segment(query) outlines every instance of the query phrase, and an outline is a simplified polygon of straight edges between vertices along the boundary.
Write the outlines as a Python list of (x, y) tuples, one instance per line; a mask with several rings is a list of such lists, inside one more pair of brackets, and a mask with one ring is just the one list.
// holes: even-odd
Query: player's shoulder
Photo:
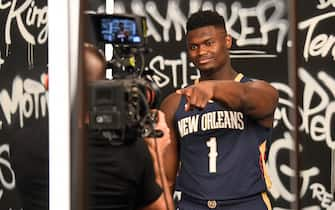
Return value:
[(244, 75), (240, 78), (239, 82), (244, 83), (246, 83), (248, 85), (261, 87), (270, 88), (274, 88), (269, 82), (261, 79), (248, 77)]
[(253, 87), (261, 88), (262, 89), (266, 89), (272, 91), (274, 95), (278, 95), (276, 88), (267, 81), (264, 80), (254, 79), (250, 81), (250, 85)]

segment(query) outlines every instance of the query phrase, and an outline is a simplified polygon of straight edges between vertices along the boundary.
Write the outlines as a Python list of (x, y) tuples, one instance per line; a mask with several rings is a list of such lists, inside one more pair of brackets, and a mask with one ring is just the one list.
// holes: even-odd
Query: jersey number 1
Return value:
[(208, 152), (209, 162), (209, 173), (216, 173), (216, 162), (218, 154), (217, 149), (217, 144), (216, 139), (215, 137), (211, 137), (206, 143), (209, 148), (209, 154)]

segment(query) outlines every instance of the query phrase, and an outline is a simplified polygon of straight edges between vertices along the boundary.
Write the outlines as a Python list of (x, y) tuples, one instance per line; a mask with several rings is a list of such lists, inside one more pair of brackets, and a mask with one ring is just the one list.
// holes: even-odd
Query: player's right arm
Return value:
[(174, 123), (174, 120), (175, 114), (179, 105), (181, 96), (179, 94), (173, 93), (172, 93), (164, 99), (162, 103), (160, 108), (165, 114), (167, 124), (170, 130), (170, 134), (171, 140), (170, 144), (167, 147), (164, 153), (163, 158), (163, 162), (167, 178), (168, 184), (170, 188), (172, 193), (174, 192), (176, 177), (179, 164), (179, 156), (177, 138), (176, 131), (176, 127)]

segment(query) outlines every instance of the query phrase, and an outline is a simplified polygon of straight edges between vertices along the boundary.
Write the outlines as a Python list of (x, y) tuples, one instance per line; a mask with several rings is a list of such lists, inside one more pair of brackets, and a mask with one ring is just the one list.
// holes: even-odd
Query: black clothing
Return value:
[(15, 172), (16, 180), (16, 186), (21, 200), (22, 206), (24, 210), (49, 210), (49, 153), (48, 118), (43, 119), (40, 119), (22, 128), (18, 128), (13, 135), (9, 135), (10, 140), (11, 158), (13, 168)]
[(152, 159), (146, 144), (143, 140), (138, 140), (130, 144), (124, 144), (117, 146), (111, 144), (108, 140), (104, 138), (97, 132), (90, 131), (89, 134), (88, 158), (89, 166), (89, 209), (110, 209), (125, 210), (136, 209), (147, 205), (158, 199), (162, 192), (162, 190), (155, 181), (155, 177)]

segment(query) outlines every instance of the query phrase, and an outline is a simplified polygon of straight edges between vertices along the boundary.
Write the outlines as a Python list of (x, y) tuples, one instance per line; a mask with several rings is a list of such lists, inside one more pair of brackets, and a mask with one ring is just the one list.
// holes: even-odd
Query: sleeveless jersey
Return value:
[[(266, 142), (270, 136), (271, 129), (262, 126), (243, 112), (234, 110), (219, 103), (211, 100), (203, 110), (195, 109), (188, 112), (184, 112), (184, 106), (186, 102), (186, 98), (182, 95), (180, 103), (175, 115), (175, 122), (179, 141), (180, 163), (176, 184), (176, 190), (198, 199), (207, 200), (235, 200), (256, 194), (266, 190), (266, 183), (265, 176), (263, 172), (265, 168)], [(246, 82), (251, 80), (239, 74), (235, 81)]]

